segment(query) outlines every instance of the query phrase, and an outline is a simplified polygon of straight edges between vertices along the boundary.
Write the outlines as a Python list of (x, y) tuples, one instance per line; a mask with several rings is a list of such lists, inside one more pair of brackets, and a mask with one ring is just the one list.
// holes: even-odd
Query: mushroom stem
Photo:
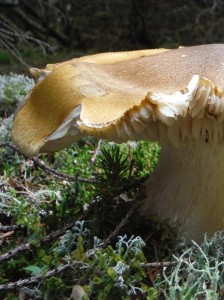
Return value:
[(147, 215), (157, 213), (160, 218), (170, 218), (172, 223), (176, 220), (180, 220), (182, 231), (192, 239), (199, 241), (203, 238), (203, 233), (211, 234), (218, 230), (222, 230), (224, 226), (224, 186), (223, 182), (224, 166), (224, 158), (223, 143), (218, 143), (213, 145), (204, 142), (188, 143), (176, 148), (169, 144), (163, 145), (158, 165), (145, 183), (147, 196), (142, 207), (142, 214)]

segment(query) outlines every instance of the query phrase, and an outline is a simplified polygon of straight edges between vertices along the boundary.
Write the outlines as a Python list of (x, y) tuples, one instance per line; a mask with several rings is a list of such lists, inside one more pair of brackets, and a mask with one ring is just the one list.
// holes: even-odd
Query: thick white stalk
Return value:
[(163, 145), (159, 162), (154, 171), (146, 182), (146, 192), (147, 196), (142, 209), (143, 215), (157, 214), (162, 218), (170, 218), (172, 224), (177, 218), (182, 223), (182, 231), (190, 238), (199, 241), (203, 238), (204, 233), (211, 234), (219, 230), (224, 230), (224, 144), (220, 143), (213, 145), (203, 142), (192, 143), (188, 142), (176, 148), (172, 145)]

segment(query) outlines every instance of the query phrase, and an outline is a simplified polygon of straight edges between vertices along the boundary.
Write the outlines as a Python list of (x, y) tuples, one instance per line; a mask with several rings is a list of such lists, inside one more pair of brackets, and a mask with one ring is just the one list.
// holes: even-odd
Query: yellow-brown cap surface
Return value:
[[(211, 107), (208, 97), (221, 101), (224, 92), (216, 88), (224, 86), (224, 45), (218, 44), (182, 48), (169, 51), (163, 50), (149, 50), (148, 55), (146, 50), (134, 52), (101, 54), (73, 60), (47, 67), (47, 76), (34, 87), (15, 116), (12, 132), (14, 142), (22, 152), (29, 156), (35, 155), (41, 151), (52, 151), (60, 149), (74, 141), (82, 135), (92, 135), (121, 142), (133, 139), (147, 138), (147, 128), (157, 131), (156, 127), (160, 121), (167, 126), (171, 117), (176, 121), (185, 116), (192, 110), (191, 105), (198, 106), (194, 97), (197, 93), (198, 88), (207, 91), (205, 96), (200, 98), (199, 107), (203, 106), (205, 102)], [(73, 137), (65, 138), (69, 128), (64, 129), (63, 123), (68, 123), (76, 129)], [(76, 109), (75, 122), (71, 120), (71, 113)], [(52, 147), (53, 137), (55, 137), (55, 147)], [(63, 133), (55, 134), (63, 128)], [(154, 134), (149, 133), (148, 140)], [(78, 106), (81, 114), (77, 115)], [(51, 147), (47, 144), (51, 139)], [(220, 115), (217, 105), (213, 110), (217, 109)], [(195, 75), (199, 76), (192, 81)]]

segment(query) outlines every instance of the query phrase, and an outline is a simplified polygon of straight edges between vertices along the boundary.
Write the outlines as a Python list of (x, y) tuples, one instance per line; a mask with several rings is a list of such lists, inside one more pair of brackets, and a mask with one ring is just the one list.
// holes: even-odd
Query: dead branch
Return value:
[[(14, 10), (15, 12), (27, 26), (32, 28), (35, 32), (36, 33), (46, 34), (46, 28), (43, 27), (38, 20), (35, 20), (35, 21), (27, 16), (27, 13), (24, 13), (23, 10), (18, 7), (15, 7)], [(54, 28), (48, 28), (48, 30), (52, 37), (53, 37), (57, 40), (62, 44), (65, 45), (63, 46), (69, 45), (70, 41), (67, 37), (53, 29)]]
[(72, 268), (76, 265), (80, 263), (81, 262), (76, 261), (72, 261), (74, 262), (64, 265), (62, 265), (54, 269), (49, 271), (44, 274), (40, 274), (23, 280), (18, 280), (18, 281), (0, 285), (0, 291), (18, 290), (19, 289), (26, 285), (28, 285), (40, 282), (42, 279), (47, 278), (48, 278), (64, 271), (70, 268)]
[[(98, 182), (94, 179), (92, 178), (86, 179), (88, 178), (82, 178), (76, 175), (74, 176), (68, 174), (62, 173), (56, 170), (51, 168), (45, 164), (45, 162), (36, 157), (35, 158), (31, 158), (35, 165), (39, 167), (48, 173), (58, 178), (70, 181), (78, 181), (84, 183), (92, 184), (96, 184)], [(19, 153), (22, 155), (23, 155), (12, 143), (6, 142), (4, 143), (0, 143), (0, 148), (8, 147), (10, 148), (14, 151)]]
[[(74, 227), (76, 222), (81, 220), (87, 217), (90, 211), (89, 209), (84, 215), (82, 215), (74, 221), (64, 226), (63, 228), (52, 232), (43, 238), (40, 242), (40, 243), (44, 243), (49, 242), (54, 239), (66, 233), (66, 231)], [(32, 245), (29, 243), (24, 243), (26, 244), (21, 244), (21, 245), (11, 250), (4, 254), (0, 255), (0, 262), (8, 260), (15, 256), (21, 252), (28, 251), (26, 250), (31, 250)]]
[(25, 243), (11, 250), (4, 254), (0, 255), (0, 262), (8, 260), (13, 257), (17, 255), (18, 253), (26, 251), (31, 249), (31, 244), (29, 243)]
[(141, 267), (146, 268), (159, 268), (168, 267), (175, 266), (179, 263), (181, 263), (181, 264), (187, 261), (188, 261), (188, 259), (184, 259), (180, 261), (175, 261), (161, 262), (157, 262), (145, 263), (141, 263)]
[(62, 228), (52, 232), (46, 236), (42, 239), (42, 243), (48, 242), (66, 233), (66, 231), (70, 229), (75, 226), (75, 225), (77, 221), (84, 220), (89, 214), (91, 210), (90, 206), (89, 208), (90, 209), (86, 211), (85, 214), (82, 215), (74, 221), (66, 225)]
[(48, 173), (53, 175), (61, 179), (72, 181), (77, 181), (85, 183), (94, 184), (96, 184), (96, 180), (94, 179), (92, 179), (82, 178), (76, 175), (74, 176), (66, 174), (59, 172), (54, 169), (51, 168), (45, 164), (45, 162), (37, 158), (32, 158), (32, 160), (35, 164)]
[(5, 232), (19, 230), (23, 229), (24, 227), (20, 225), (10, 225), (6, 226), (0, 226), (0, 232)]
[(125, 225), (128, 221), (132, 214), (139, 208), (141, 204), (141, 200), (144, 198), (141, 192), (139, 192), (135, 199), (134, 199), (131, 207), (128, 211), (127, 213), (121, 221), (116, 227), (114, 231), (108, 236), (108, 238), (103, 241), (103, 248), (107, 247), (111, 242), (111, 240), (115, 238), (118, 234), (120, 232), (121, 228), (125, 226)]
[(93, 156), (92, 156), (90, 161), (92, 165), (93, 164), (94, 164), (98, 155), (99, 155), (101, 150), (102, 145), (102, 141), (103, 140), (99, 139), (96, 149), (94, 151)]

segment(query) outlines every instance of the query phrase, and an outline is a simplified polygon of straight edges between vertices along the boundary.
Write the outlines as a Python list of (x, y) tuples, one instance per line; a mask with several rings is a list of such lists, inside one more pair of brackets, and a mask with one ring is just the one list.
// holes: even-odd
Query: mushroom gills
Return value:
[(118, 142), (124, 142), (130, 140), (136, 140), (147, 139), (153, 141), (157, 141), (162, 143), (170, 141), (174, 146), (178, 146), (189, 141), (200, 141), (212, 143), (216, 143), (223, 138), (224, 102), (224, 89), (219, 89), (213, 85), (211, 81), (205, 78), (194, 75), (186, 88), (169, 95), (157, 92), (153, 93), (149, 92), (139, 105), (136, 105), (124, 113), (120, 118), (107, 123), (101, 123), (93, 124), (85, 119), (81, 119), (77, 122), (81, 132), (85, 134), (97, 136), (97, 137)]

